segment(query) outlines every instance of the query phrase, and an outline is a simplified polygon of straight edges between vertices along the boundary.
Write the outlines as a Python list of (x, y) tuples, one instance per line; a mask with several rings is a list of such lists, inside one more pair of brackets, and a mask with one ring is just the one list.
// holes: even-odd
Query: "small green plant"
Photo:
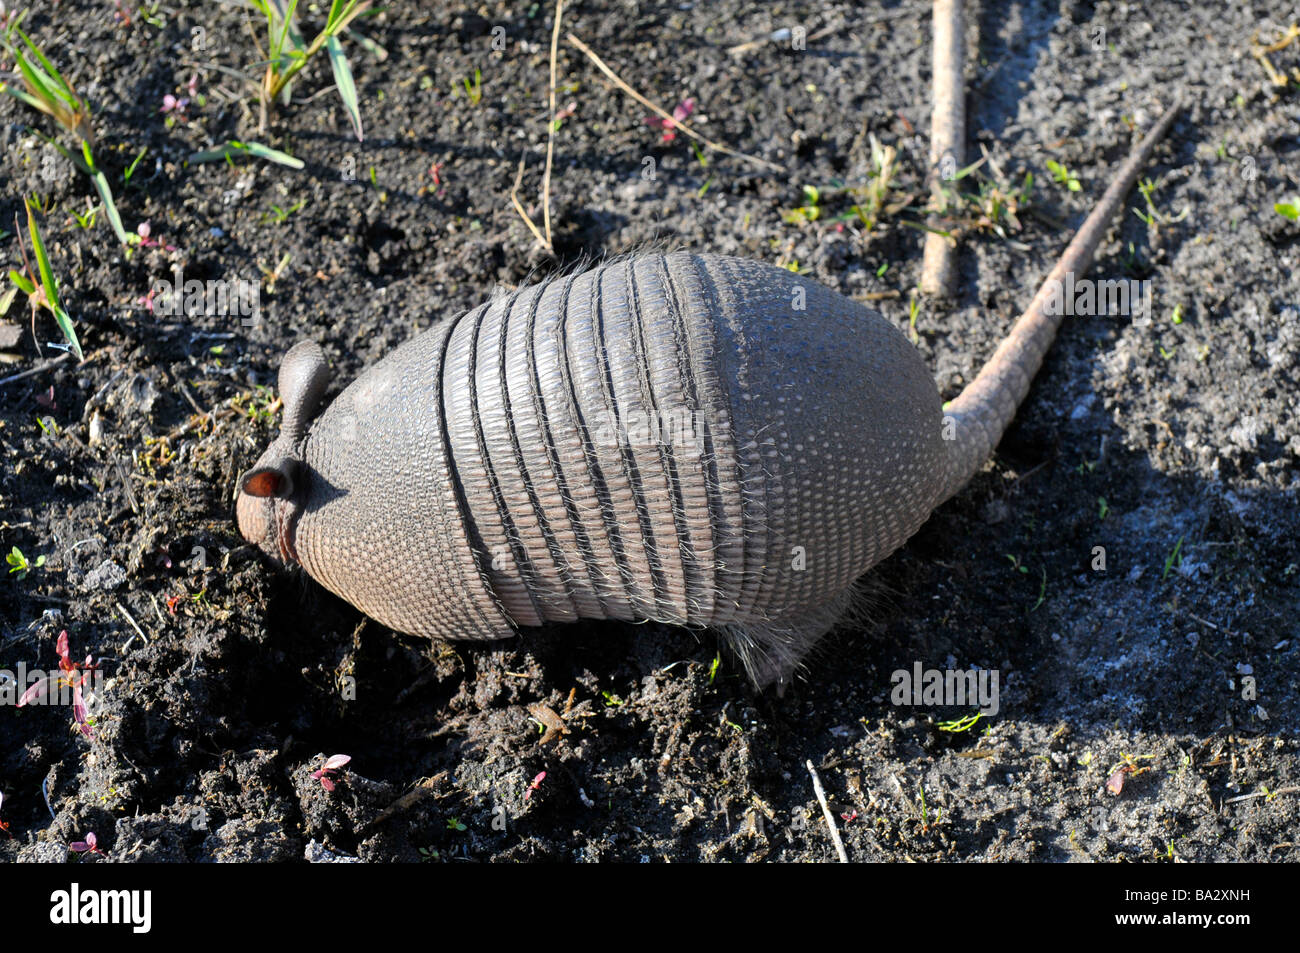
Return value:
[(938, 824), (942, 813), (942, 809), (936, 809), (932, 822), (930, 816), (923, 785), (918, 785), (920, 804), (920, 815), (922, 830), (923, 833), (927, 833), (932, 826)]
[(89, 205), (89, 199), (87, 199), (88, 208), (84, 215), (78, 213), (74, 210), (70, 210), (69, 214), (74, 220), (79, 228), (86, 230), (93, 228), (100, 207), (93, 207)]
[(609, 691), (602, 691), (602, 696), (605, 701), (606, 707), (619, 707), (625, 704), (623, 700)]
[(1177, 216), (1171, 217), (1163, 214), (1156, 208), (1153, 197), (1157, 184), (1149, 178), (1144, 178), (1138, 182), (1138, 189), (1144, 200), (1146, 207), (1146, 211), (1134, 209), (1134, 214), (1151, 228), (1157, 225), (1170, 225), (1184, 220), (1190, 212), (1190, 206), (1186, 206)]
[[(957, 210), (956, 219), (961, 226), (974, 232), (987, 231), (1009, 240), (1009, 232), (1021, 230), (1019, 214), (1031, 204), (1034, 180), (1032, 173), (1027, 172), (1019, 186), (1013, 186), (989, 153), (985, 149), (982, 158), (955, 172), (951, 178), (943, 183), (944, 193), (949, 207)], [(961, 191), (957, 184), (969, 178), (978, 185), (974, 191)], [(979, 171), (986, 163), (990, 169), (988, 175)]]
[(291, 215), (305, 206), (306, 202), (303, 200), (292, 206), (287, 209), (277, 205), (272, 205), (270, 209), (263, 215), (261, 220), (263, 224), (268, 223), (273, 221), (281, 225), (288, 220)]
[(254, 391), (247, 395), (241, 395), (234, 405), (240, 410), (246, 399), (247, 405), (245, 411), (249, 420), (258, 423), (270, 424), (274, 422), (274, 406), (276, 402), (276, 398), (271, 387), (264, 385), (254, 385)]
[(34, 563), (30, 563), (18, 547), (14, 546), (10, 553), (6, 555), (6, 562), (9, 566), (9, 574), (17, 573), (17, 579), (22, 580), (33, 569), (42, 567), (46, 561), (46, 557), (42, 555), (38, 557)]
[(1099, 520), (1104, 520), (1110, 512), (1109, 506), (1107, 500), (1103, 497), (1098, 497)]
[(709, 189), (714, 181), (714, 177), (709, 172), (709, 162), (708, 158), (698, 144), (691, 140), (690, 144), (692, 149), (699, 164), (706, 175), (706, 180), (697, 192), (697, 197), (702, 198), (706, 195)]
[(706, 154), (693, 139), (689, 143), (698, 162), (702, 169), (707, 172), (709, 165), (709, 161)]
[(1064, 186), (1071, 192), (1081, 192), (1081, 181), (1061, 163), (1048, 159), (1046, 166), (1054, 181)]
[(462, 85), (465, 91), (466, 96), (472, 106), (478, 106), (482, 98), (482, 92), (481, 71), (476, 67), (472, 79), (472, 83), (469, 77), (462, 79)]
[(1300, 204), (1288, 202), (1286, 203), (1275, 203), (1274, 208), (1275, 212), (1294, 222), (1300, 221)]
[(304, 168), (305, 163), (291, 155), (256, 142), (243, 142), (231, 140), (215, 149), (198, 152), (189, 156), (188, 160), (189, 164), (199, 164), (216, 161), (225, 161), (232, 166), (236, 157), (256, 157), (297, 170)]
[(79, 147), (74, 153), (57, 141), (34, 130), (35, 134), (52, 146), (89, 177), (102, 202), (106, 215), (120, 242), (125, 245), (133, 244), (122, 224), (107, 179), (97, 166), (93, 153), (94, 136), (90, 121), (90, 108), (41, 50), (18, 26), (21, 15), (5, 30), (2, 46), (14, 60), (25, 89), (18, 89), (13, 84), (0, 82), (0, 89), (36, 110), (53, 118), (57, 124), (78, 140)]
[[(19, 27), (22, 14), (5, 30), (5, 44), (22, 79), (25, 91), (6, 85), (5, 90), (31, 107), (52, 117), (58, 124), (84, 141), (93, 142), (93, 131), (90, 124), (90, 108), (44, 54)], [(21, 43), (14, 43), (15, 36)]]
[(14, 286), (26, 294), (32, 312), (33, 328), (36, 314), (42, 307), (50, 311), (63, 334), (69, 349), (80, 362), (84, 356), (71, 318), (63, 308), (59, 298), (58, 285), (54, 277), (48, 256), (36, 222), (32, 203), (28, 200), (25, 204), (28, 223), (28, 230), (38, 274), (33, 272), (19, 234), (19, 245), (25, 271), (9, 270), (9, 277)]
[(849, 211), (852, 216), (856, 216), (868, 233), (874, 231), (884, 217), (891, 215), (905, 207), (911, 200), (909, 196), (894, 203), (889, 202), (891, 192), (896, 189), (895, 178), (897, 170), (897, 152), (893, 146), (882, 145), (872, 133), (869, 137), (871, 153), (869, 178), (866, 184), (851, 191), (856, 201)]
[(453, 817), (447, 820), (446, 825), (448, 830), (452, 830), (458, 832), (463, 832), (467, 830), (467, 827), (457, 817)]
[(1181, 559), (1180, 554), (1182, 545), (1185, 538), (1185, 534), (1180, 536), (1174, 548), (1165, 561), (1161, 578), (1163, 582), (1168, 576), (1172, 568), (1181, 565)]
[(781, 218), (788, 224), (801, 224), (816, 221), (821, 217), (821, 209), (819, 204), (821, 196), (819, 189), (811, 185), (805, 185), (802, 190), (806, 202), (801, 206), (781, 212)]
[(982, 712), (976, 712), (958, 719), (940, 722), (936, 724), (938, 730), (950, 733), (960, 733), (968, 731), (976, 725), (984, 716)]
[(710, 666), (709, 673), (709, 683), (712, 684), (720, 668), (721, 662), (721, 656), (720, 655), (716, 655)]
[(832, 205), (842, 206), (845, 201), (851, 203), (831, 220), (837, 224), (857, 220), (869, 234), (876, 230), (882, 221), (908, 206), (912, 200), (912, 195), (897, 195), (899, 188), (895, 180), (897, 171), (897, 154), (893, 146), (882, 145), (873, 134), (870, 138), (871, 153), (870, 168), (865, 182), (858, 184), (847, 184), (834, 180), (825, 188), (812, 185), (802, 185), (803, 204), (780, 212), (781, 218), (786, 224), (803, 225), (826, 218)]
[(124, 186), (129, 187), (131, 180), (140, 162), (143, 158), (149, 148), (147, 146), (141, 148), (139, 152), (131, 163), (123, 172), (123, 178)]
[(337, 88), (358, 139), (363, 141), (363, 130), (356, 87), (350, 66), (338, 39), (353, 21), (371, 6), (371, 0), (331, 0), (325, 25), (311, 42), (307, 43), (295, 22), (299, 0), (245, 0), (266, 20), (267, 48), (258, 50), (267, 68), (257, 88), (263, 112), (263, 126), (266, 112), (276, 101), (287, 102), (292, 80), (322, 48), (327, 50)]

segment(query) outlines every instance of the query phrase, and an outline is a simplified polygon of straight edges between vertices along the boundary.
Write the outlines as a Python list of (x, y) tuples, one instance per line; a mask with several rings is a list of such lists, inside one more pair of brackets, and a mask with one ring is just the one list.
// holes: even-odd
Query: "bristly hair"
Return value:
[(733, 624), (717, 627), (721, 640), (742, 666), (753, 685), (760, 690), (775, 684), (779, 696), (783, 694), (795, 677), (803, 678), (809, 659), (829, 654), (830, 647), (823, 638), (834, 630), (869, 628), (881, 602), (883, 584), (868, 574), (820, 605), (807, 609), (794, 618)]
[[(648, 255), (664, 255), (679, 251), (688, 251), (685, 241), (677, 236), (657, 235), (635, 242), (631, 248), (618, 252), (584, 250), (576, 257), (566, 262), (546, 261), (533, 265), (513, 290), (521, 290), (537, 284), (546, 284), (599, 267), (618, 263)], [(498, 285), (504, 293), (512, 293), (510, 288)]]

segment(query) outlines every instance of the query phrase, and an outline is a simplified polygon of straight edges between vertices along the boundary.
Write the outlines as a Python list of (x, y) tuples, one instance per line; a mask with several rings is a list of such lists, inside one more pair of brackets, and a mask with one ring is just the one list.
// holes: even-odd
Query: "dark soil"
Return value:
[[(409, 336), (543, 272), (653, 243), (748, 256), (793, 266), (846, 295), (866, 298), (905, 331), (917, 280), (929, 109), (929, 3), (575, 3), (564, 21), (635, 88), (669, 108), (690, 97), (702, 133), (789, 169), (782, 174), (712, 152), (703, 166), (682, 134), (670, 142), (572, 46), (560, 46), (561, 105), (576, 104), (557, 135), (552, 195), (558, 261), (542, 255), (508, 198), (521, 154), (529, 161), (521, 194), (540, 222), (550, 5), (393, 3), (358, 29), (388, 53), (383, 61), (349, 40), (367, 136), (357, 143), (323, 60), (310, 65), (266, 129), (235, 74), (260, 58), (236, 7), (179, 1), (117, 19), (109, 2), (35, 3), (24, 26), (94, 105), (97, 150), (129, 229), (147, 220), (159, 245), (124, 254), (102, 217), (87, 231), (70, 216), (93, 201), (88, 179), (25, 128), (55, 134), (51, 120), (0, 96), (0, 226), (11, 234), (25, 194), (39, 194), (46, 242), (87, 355), (0, 385), (0, 544), (45, 564), (0, 583), (0, 669), (54, 668), (56, 635), (66, 628), (74, 660), (93, 654), (107, 677), (85, 739), (65, 706), (7, 708), (0, 719), (0, 858), (63, 861), (90, 830), (109, 860), (823, 860), (835, 857), (804, 762), (817, 766), (853, 860), (1297, 860), (1300, 796), (1300, 507), (1300, 227), (1273, 209), (1299, 194), (1300, 93), (1272, 85), (1249, 45), (1284, 28), (1277, 3), (982, 3), (969, 32), (968, 149), (986, 146), (1008, 184), (1034, 173), (1032, 208), (1006, 236), (972, 229), (961, 246), (962, 294), (950, 310), (921, 304), (914, 337), (950, 399), (989, 356), (1135, 140), (1180, 89), (1189, 103), (1150, 169), (1158, 223), (1123, 212), (1092, 273), (1154, 282), (1149, 317), (1071, 317), (991, 466), (872, 575), (872, 624), (834, 635), (785, 698), (753, 695), (710, 633), (588, 622), (494, 645), (432, 644), (385, 630), (304, 577), (276, 572), (232, 524), (233, 483), (277, 432), (269, 394), (282, 352), (305, 336), (322, 342), (340, 386)], [(890, 673), (924, 667), (998, 670), (1001, 710), (963, 733), (940, 727), (971, 709), (894, 706)], [(162, 317), (141, 301), (177, 264), (188, 278), (258, 283), (260, 317)], [(871, 135), (899, 152), (898, 191), (917, 198), (868, 234), (834, 186), (868, 180)], [(300, 172), (258, 160), (188, 166), (186, 156), (229, 139), (262, 141), (303, 159)], [(0, 377), (39, 367), (61, 335), (45, 312), (31, 335), (21, 299), (8, 314), (24, 331)], [(824, 214), (802, 225), (782, 221), (810, 184), (823, 191)], [(770, 41), (733, 55), (728, 48), (797, 25), (811, 37), (804, 52)], [(352, 756), (331, 794), (312, 775), (335, 752)], [(180, 121), (159, 112), (165, 93), (183, 97), (192, 74), (199, 92)], [(1269, 56), (1278, 69), (1300, 68), (1297, 44)], [(1052, 180), (1048, 159), (1078, 177), (1078, 192)], [(1128, 759), (1135, 768), (1117, 796), (1105, 784)], [(21, 262), (15, 237), (0, 238), (5, 270)], [(480, 102), (461, 84), (480, 70)], [(122, 172), (148, 147), (128, 187)]]

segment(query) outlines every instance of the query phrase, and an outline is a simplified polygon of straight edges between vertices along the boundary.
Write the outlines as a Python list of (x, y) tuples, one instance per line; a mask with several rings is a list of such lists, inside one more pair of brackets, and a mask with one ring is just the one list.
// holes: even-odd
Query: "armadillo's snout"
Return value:
[(236, 519), (240, 533), (250, 543), (261, 546), (266, 538), (270, 525), (270, 506), (266, 500), (255, 497), (241, 491), (236, 500)]
[(299, 508), (296, 502), (294, 474), (300, 470), (300, 464), (285, 455), (281, 442), (277, 441), (263, 456), (255, 467), (240, 478), (236, 507), (236, 520), (242, 536), (270, 555), (285, 561), (297, 561), (293, 541), (294, 529)]

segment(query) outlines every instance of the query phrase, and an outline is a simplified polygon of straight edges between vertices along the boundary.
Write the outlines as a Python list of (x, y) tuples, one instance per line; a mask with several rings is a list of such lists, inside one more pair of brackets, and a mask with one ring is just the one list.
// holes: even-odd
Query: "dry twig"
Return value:
[(829, 806), (819, 775), (810, 759), (806, 761), (806, 766), (811, 776), (815, 794), (820, 805), (840, 862), (849, 863), (846, 852), (832, 813)]
[(581, 51), (620, 89), (636, 101), (672, 124), (672, 128), (680, 131), (711, 149), (721, 153), (735, 157), (774, 171), (785, 172), (784, 167), (758, 157), (739, 152), (711, 140), (696, 132), (681, 120), (674, 117), (668, 112), (639, 93), (622, 80), (594, 51), (570, 32), (566, 37), (569, 43)]
[[(930, 148), (930, 168), (932, 200), (941, 212), (946, 206), (945, 179), (950, 179), (963, 164), (965, 130), (963, 67), (965, 34), (962, 0), (935, 0), (933, 10), (933, 99)], [(920, 287), (923, 294), (948, 298), (953, 294), (956, 279), (955, 244), (949, 236), (938, 233), (941, 228), (937, 214), (931, 217), (925, 239)]]

